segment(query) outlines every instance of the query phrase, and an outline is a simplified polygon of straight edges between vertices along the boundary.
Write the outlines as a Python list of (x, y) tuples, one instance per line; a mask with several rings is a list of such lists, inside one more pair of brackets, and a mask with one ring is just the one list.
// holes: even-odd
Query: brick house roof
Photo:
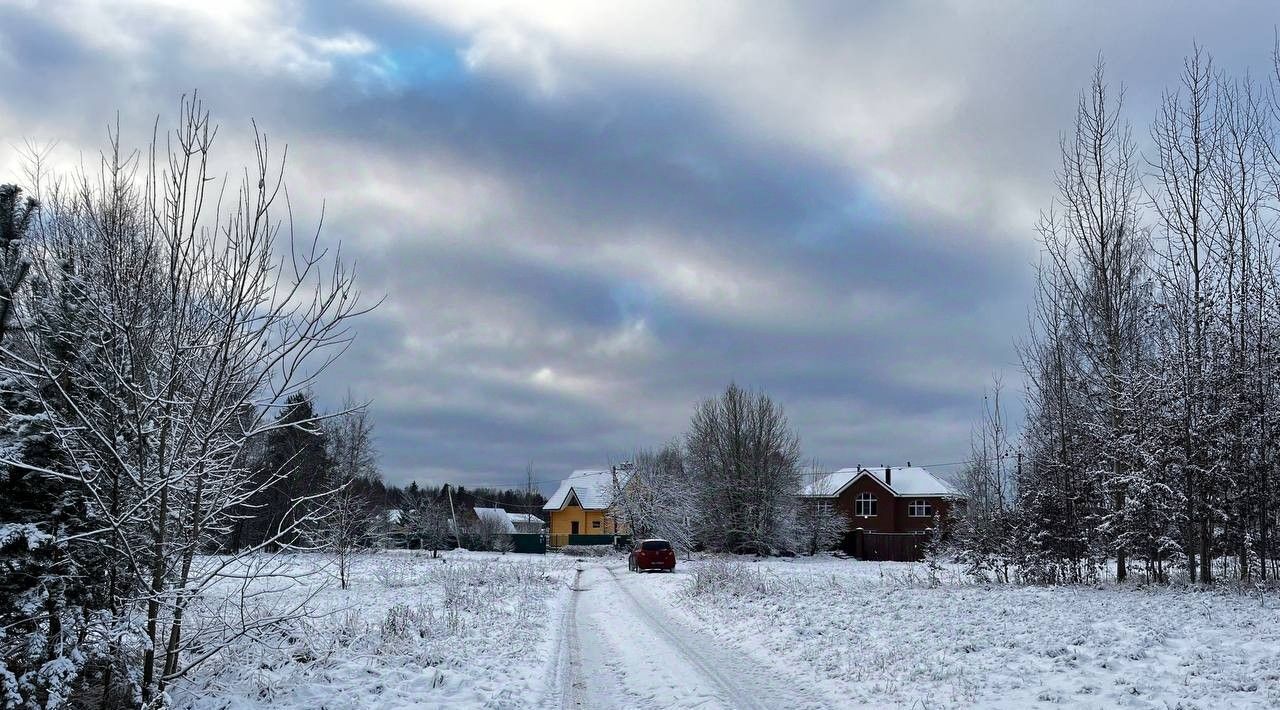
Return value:
[(877, 481), (894, 495), (900, 497), (963, 497), (953, 486), (937, 477), (923, 467), (889, 467), (889, 477), (887, 482), (885, 469), (871, 469), (854, 467), (841, 469), (804, 485), (800, 493), (801, 497), (837, 497), (856, 480), (863, 476), (869, 476)]

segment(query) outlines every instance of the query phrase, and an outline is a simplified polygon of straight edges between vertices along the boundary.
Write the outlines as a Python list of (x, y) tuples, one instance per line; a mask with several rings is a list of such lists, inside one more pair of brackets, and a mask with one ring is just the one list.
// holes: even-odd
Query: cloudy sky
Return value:
[(1050, 204), (1057, 143), (1097, 57), (1105, 55), (1111, 80), (1127, 84), (1129, 113), (1142, 144), (1154, 105), (1195, 41), (1207, 47), (1223, 68), (1266, 74), (1279, 13), (1264, 3), (1159, 3), (893, 2), (729, 3), (371, 2), (352, 13), (345, 3), (0, 1), (0, 182), (18, 179), (23, 146), (56, 143), (53, 160), (69, 166), (94, 158), (118, 113), (126, 141), (141, 146), (157, 116), (172, 120), (181, 94), (198, 88), (221, 125), (218, 149), (230, 166), (247, 154), (251, 118), (289, 152), (288, 186), (300, 221), (314, 220), (326, 205), (325, 234), (357, 262), (362, 290), (387, 301), (361, 324), (358, 343), (318, 389), (328, 407), (348, 390), (372, 401), (387, 480), (523, 485), (528, 461), (541, 481), (679, 436), (695, 403), (731, 382), (766, 390), (785, 406), (808, 454), (824, 464), (947, 463), (966, 457), (970, 428), (993, 376), (1004, 376), (1010, 398), (1019, 394), (1015, 339), (1023, 330), (1036, 250), (1033, 227), (1038, 211)]

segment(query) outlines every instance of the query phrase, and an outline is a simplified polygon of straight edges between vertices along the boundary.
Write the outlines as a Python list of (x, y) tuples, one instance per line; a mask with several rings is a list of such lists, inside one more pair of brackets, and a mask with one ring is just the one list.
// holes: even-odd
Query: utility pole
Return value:
[(456, 542), (460, 543), (460, 536), (458, 530), (458, 523), (454, 506), (452, 494), (452, 488), (451, 484), (446, 483), (445, 488), (447, 493), (450, 506), (451, 520)]

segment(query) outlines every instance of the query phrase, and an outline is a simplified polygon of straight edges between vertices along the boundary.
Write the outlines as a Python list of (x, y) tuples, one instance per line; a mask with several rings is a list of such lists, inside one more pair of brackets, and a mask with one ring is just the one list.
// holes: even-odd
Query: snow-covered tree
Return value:
[(624, 523), (635, 538), (657, 537), (668, 540), (675, 549), (689, 553), (697, 544), (696, 533), (702, 522), (696, 483), (684, 466), (684, 456), (678, 444), (671, 443), (659, 450), (643, 450), (636, 452), (629, 466), (629, 475), (624, 479), (615, 479), (613, 496), (615, 517)]
[(339, 415), (328, 420), (324, 425), (327, 454), (329, 486), (337, 491), (327, 503), (327, 511), (321, 524), (322, 539), (338, 558), (340, 584), (345, 590), (349, 582), (350, 563), (353, 555), (376, 546), (383, 527), (383, 503), (372, 427), (367, 409), (348, 396)]
[(993, 574), (998, 581), (1009, 581), (1012, 553), (1010, 547), (1010, 528), (1013, 523), (1012, 512), (1016, 480), (1016, 453), (1009, 439), (1008, 426), (1001, 409), (1001, 387), (997, 380), (990, 394), (984, 397), (982, 417), (971, 438), (971, 456), (960, 475), (960, 488), (967, 500), (958, 528), (959, 547), (970, 574), (982, 580)]
[(432, 496), (420, 491), (414, 484), (406, 492), (401, 511), (402, 521), (412, 547), (415, 543), (422, 549), (431, 549), (435, 558), (441, 549), (448, 549), (455, 535), (448, 503), (439, 496)]
[(1205, 584), (1232, 559), (1241, 578), (1274, 576), (1278, 557), (1272, 540), (1276, 506), (1275, 418), (1280, 324), (1275, 215), (1280, 209), (1280, 71), (1269, 87), (1216, 70), (1207, 52), (1196, 46), (1185, 61), (1178, 89), (1166, 91), (1152, 124), (1146, 176), (1135, 174), (1134, 148), (1119, 105), (1098, 72), (1079, 109), (1074, 137), (1064, 142), (1058, 202), (1041, 223), (1044, 253), (1032, 315), (1032, 333), (1021, 348), (1029, 402), (1023, 440), (1028, 465), (1020, 476), (1012, 538), (1023, 577), (1035, 581), (1085, 581), (1095, 578), (1098, 564), (1114, 558), (1117, 580), (1126, 579), (1130, 557), (1150, 580), (1169, 580), (1174, 569)]
[[(158, 138), (145, 162), (112, 143), (97, 170), (31, 186), (42, 207), (30, 226), (32, 288), (14, 302), (13, 326), (3, 344), (0, 373), (24, 397), (35, 397), (65, 464), (49, 466), (9, 447), (2, 463), (11, 470), (62, 481), (74, 507), (90, 512), (100, 522), (68, 538), (71, 554), (92, 551), (106, 558), (92, 584), (104, 595), (105, 630), (94, 637), (116, 645), (117, 672), (98, 677), (110, 693), (122, 688), (135, 704), (155, 702), (169, 684), (237, 638), (302, 611), (310, 598), (301, 594), (290, 609), (268, 615), (200, 613), (200, 625), (189, 624), (191, 612), (207, 602), (202, 592), (228, 575), (268, 577), (280, 569), (260, 551), (293, 541), (313, 521), (327, 490), (312, 490), (293, 499), (269, 536), (225, 558), (199, 556), (224, 544), (238, 518), (292, 470), (285, 460), (270, 476), (254, 476), (242, 454), (256, 440), (278, 431), (312, 425), (321, 417), (279, 419), (288, 401), (302, 394), (352, 337), (348, 324), (361, 311), (351, 275), (330, 257), (315, 238), (296, 241), (283, 204), (280, 166), (271, 160), (264, 140), (255, 142), (257, 161), (228, 199), (208, 200), (219, 181), (208, 173), (215, 129), (198, 100), (184, 100), (176, 129)], [(56, 671), (74, 685), (74, 656), (65, 655)], [(50, 633), (48, 618), (37, 621)]]
[(16, 297), (30, 269), (31, 261), (23, 242), (39, 208), (39, 202), (33, 197), (23, 198), (21, 188), (15, 184), (0, 185), (0, 342), (2, 342), (10, 323)]
[[(814, 496), (802, 499), (796, 510), (797, 521), (795, 526), (798, 537), (795, 548), (811, 555), (824, 551), (836, 549), (843, 543), (851, 528), (849, 517), (836, 506), (831, 498)], [(804, 487), (814, 493), (829, 492), (831, 488), (831, 472), (823, 470), (815, 461), (804, 474)]]
[[(6, 461), (0, 472), (0, 606), (0, 697), (13, 706), (58, 707), (68, 699), (87, 663), (107, 667), (112, 630), (103, 624), (101, 611), (113, 608), (118, 566), (90, 536), (105, 524), (93, 504), (68, 478), (74, 469), (57, 430), (58, 415), (46, 398), (54, 388), (50, 382), (34, 385), (20, 376), (0, 375), (0, 459)], [(7, 341), (25, 355), (34, 343), (64, 370), (92, 354), (79, 317), (79, 298), (70, 287), (68, 269), (60, 269), (52, 280), (30, 283), (32, 227), (37, 226), (38, 202), (32, 198), (23, 199), (17, 186), (0, 186), (0, 337), (12, 327), (21, 287), (27, 281), (23, 297), (44, 313), (44, 322), (25, 333), (27, 346), (16, 336)], [(89, 635), (108, 640), (103, 644), (84, 644)], [(0, 352), (0, 363), (13, 363), (14, 357)], [(76, 384), (66, 380), (61, 386), (72, 390)]]
[(801, 482), (799, 441), (781, 408), (762, 392), (751, 392), (732, 384), (718, 397), (703, 401), (696, 409), (686, 436), (684, 466), (695, 482), (701, 515), (698, 540), (711, 550), (741, 553), (770, 554), (776, 551), (790, 550), (795, 541), (796, 505)]

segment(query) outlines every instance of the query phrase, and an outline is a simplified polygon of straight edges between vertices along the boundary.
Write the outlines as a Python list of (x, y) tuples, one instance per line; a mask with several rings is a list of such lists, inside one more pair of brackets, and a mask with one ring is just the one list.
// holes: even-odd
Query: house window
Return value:
[(601, 528), (601, 521), (599, 520), (593, 520), (592, 523), (592, 527), (595, 528)]
[(855, 515), (861, 517), (873, 517), (877, 516), (877, 499), (875, 495), (870, 493), (865, 492), (859, 494), (855, 500)]
[(924, 517), (931, 518), (933, 515), (933, 510), (931, 504), (925, 500), (914, 500), (909, 503), (908, 509), (909, 517)]

